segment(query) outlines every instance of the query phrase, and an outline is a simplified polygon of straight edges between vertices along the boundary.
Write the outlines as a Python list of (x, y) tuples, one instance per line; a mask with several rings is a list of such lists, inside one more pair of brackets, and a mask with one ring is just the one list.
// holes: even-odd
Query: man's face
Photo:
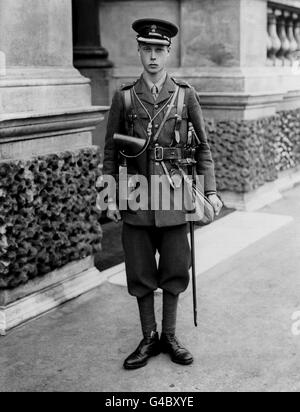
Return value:
[(144, 69), (150, 74), (156, 74), (160, 72), (165, 69), (170, 53), (170, 49), (168, 46), (158, 45), (144, 44), (140, 44), (138, 49)]

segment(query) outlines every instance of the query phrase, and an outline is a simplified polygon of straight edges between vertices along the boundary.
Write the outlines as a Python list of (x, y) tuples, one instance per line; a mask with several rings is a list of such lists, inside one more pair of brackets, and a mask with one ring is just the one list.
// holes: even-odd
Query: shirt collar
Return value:
[(166, 80), (167, 76), (167, 72), (165, 72), (161, 79), (155, 84), (151, 81), (145, 73), (143, 74), (143, 78), (150, 91), (151, 91), (153, 86), (155, 85), (158, 89), (159, 94), (160, 93)]

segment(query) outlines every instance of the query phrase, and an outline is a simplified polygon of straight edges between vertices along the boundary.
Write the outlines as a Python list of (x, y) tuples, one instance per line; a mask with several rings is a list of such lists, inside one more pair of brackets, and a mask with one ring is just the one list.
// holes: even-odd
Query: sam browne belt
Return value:
[(176, 161), (187, 160), (189, 159), (194, 160), (195, 155), (195, 151), (194, 149), (190, 149), (166, 147), (156, 146), (156, 147), (149, 149), (148, 148), (149, 155), (149, 159), (156, 162), (170, 161), (172, 160)]

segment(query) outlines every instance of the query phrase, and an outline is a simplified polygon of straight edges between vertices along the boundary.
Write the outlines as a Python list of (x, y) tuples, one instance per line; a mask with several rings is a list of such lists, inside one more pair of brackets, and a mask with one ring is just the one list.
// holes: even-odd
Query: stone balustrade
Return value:
[(269, 65), (280, 66), (292, 66), (299, 60), (300, 54), (300, 9), (283, 5), (277, 3), (269, 2), (268, 5), (267, 44), (267, 56)]

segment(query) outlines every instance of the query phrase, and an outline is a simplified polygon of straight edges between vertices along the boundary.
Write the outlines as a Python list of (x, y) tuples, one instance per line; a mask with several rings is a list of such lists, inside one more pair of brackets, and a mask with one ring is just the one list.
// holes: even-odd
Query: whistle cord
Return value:
[(148, 116), (149, 118), (149, 124), (147, 129), (147, 133), (150, 138), (152, 134), (152, 126), (155, 119), (159, 116), (161, 112), (163, 112), (168, 105), (171, 101), (174, 95), (171, 95), (169, 99), (166, 103), (156, 114), (153, 118), (151, 116), (148, 110), (140, 99), (136, 92), (135, 88), (133, 88), (133, 91), (135, 96), (142, 107)]

